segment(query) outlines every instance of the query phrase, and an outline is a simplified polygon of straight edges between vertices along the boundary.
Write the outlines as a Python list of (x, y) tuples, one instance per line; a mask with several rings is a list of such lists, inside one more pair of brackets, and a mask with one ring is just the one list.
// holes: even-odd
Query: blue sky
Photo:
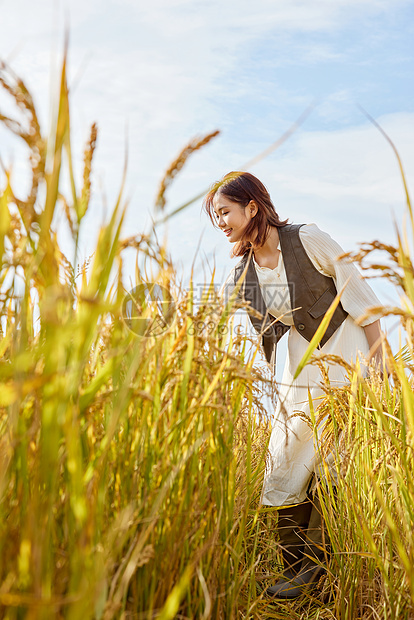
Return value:
[[(412, 0), (183, 0), (112, 0), (55, 1), (0, 0), (0, 58), (6, 59), (32, 90), (46, 128), (57, 87), (55, 81), (63, 46), (65, 23), (70, 27), (69, 71), (72, 94), (73, 149), (80, 170), (83, 146), (92, 122), (98, 122), (99, 133), (94, 175), (94, 195), (81, 243), (84, 258), (91, 252), (99, 224), (113, 204), (120, 184), (126, 144), (129, 155), (126, 195), (130, 202), (124, 233), (130, 235), (147, 230), (159, 180), (171, 160), (191, 138), (219, 128), (222, 134), (192, 158), (168, 193), (168, 211), (205, 189), (228, 171), (236, 169), (276, 140), (313, 101), (316, 107), (303, 126), (281, 148), (251, 169), (268, 187), (281, 216), (296, 222), (315, 222), (348, 250), (356, 249), (358, 242), (376, 239), (394, 241), (393, 216), (400, 222), (404, 209), (404, 197), (396, 161), (388, 144), (357, 108), (361, 104), (387, 131), (401, 153), (412, 190), (414, 173), (414, 113), (413, 104), (414, 8)], [(200, 242), (195, 274), (199, 279), (216, 263), (218, 284), (233, 265), (228, 240), (209, 224), (199, 201), (168, 224), (168, 247), (184, 282)], [(25, 169), (20, 148), (1, 131), (0, 153), (4, 163), (14, 162), (14, 179), (24, 187)], [(392, 293), (374, 282), (374, 288), (385, 297)]]

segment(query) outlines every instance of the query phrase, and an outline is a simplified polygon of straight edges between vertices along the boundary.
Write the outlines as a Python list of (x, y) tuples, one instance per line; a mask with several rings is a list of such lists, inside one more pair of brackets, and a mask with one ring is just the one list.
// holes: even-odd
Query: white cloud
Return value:
[(134, 0), (120, 0), (133, 8), (141, 21), (165, 33), (187, 34), (196, 26), (202, 24), (206, 31), (212, 28), (219, 30), (225, 29), (230, 41), (237, 29), (244, 29), (243, 37), (255, 36), (274, 28), (284, 31), (321, 31), (344, 26), (344, 21), (355, 19), (356, 13), (361, 18), (374, 13), (394, 12), (397, 7), (408, 4), (410, 0), (335, 0), (315, 0), (311, 3), (307, 0), (257, 0), (253, 3), (249, 0), (211, 0), (207, 3), (203, 0), (155, 0), (145, 5)]
[[(356, 249), (359, 242), (377, 239), (393, 243), (395, 239), (393, 220), (394, 214), (400, 223), (405, 207), (405, 198), (397, 162), (389, 145), (373, 126), (362, 117), (360, 124), (336, 131), (307, 131), (303, 128), (277, 152), (250, 170), (267, 185), (280, 216), (295, 222), (314, 222), (327, 231), (347, 250)], [(231, 246), (221, 233), (213, 228), (205, 215), (200, 216), (200, 201), (172, 220), (169, 227), (169, 247), (174, 256), (186, 266), (194, 255), (199, 236), (203, 230), (202, 247), (212, 263), (215, 255), (218, 283), (235, 263), (229, 257)], [(228, 162), (235, 161), (239, 156), (221, 148), (218, 140), (210, 146), (208, 152), (199, 154), (199, 160), (191, 163), (186, 173), (171, 193), (173, 205), (186, 190), (191, 195), (189, 188), (202, 189), (230, 170), (239, 167)], [(378, 119), (398, 147), (412, 191), (414, 160), (412, 145), (414, 138), (414, 114), (392, 114)], [(202, 179), (192, 171), (205, 172)], [(199, 274), (203, 266), (198, 263)]]
[[(368, 198), (379, 204), (399, 204), (401, 200), (401, 181), (394, 153), (379, 131), (364, 119), (360, 126), (333, 131), (317, 132), (306, 132), (306, 128), (297, 135), (295, 148), (288, 158), (282, 158), (275, 177), (287, 189), (325, 199), (333, 200), (343, 197), (357, 197)], [(414, 114), (389, 114), (377, 120), (393, 140), (397, 146), (408, 170), (412, 169), (414, 162), (412, 151), (412, 144), (414, 140)]]
[[(332, 48), (323, 38), (357, 19), (359, 23), (370, 16), (390, 13), (407, 4), (408, 0), (261, 0), (204, 1), (192, 0), (122, 0), (101, 2), (73, 0), (56, 4), (52, 1), (3, 0), (0, 30), (0, 57), (13, 56), (13, 65), (34, 91), (44, 122), (48, 117), (52, 65), (61, 56), (65, 16), (69, 12), (70, 35), (70, 84), (76, 84), (72, 94), (73, 152), (79, 165), (90, 122), (98, 120), (99, 134), (95, 166), (95, 192), (101, 179), (111, 205), (118, 189), (124, 158), (126, 125), (129, 139), (129, 171), (127, 187), (132, 199), (127, 221), (128, 232), (141, 232), (162, 171), (192, 135), (218, 128), (229, 128), (220, 139), (193, 157), (169, 194), (171, 207), (192, 196), (230, 168), (235, 168), (270, 142), (295, 118), (297, 109), (308, 105), (307, 92), (289, 83), (278, 84), (275, 77), (260, 75), (263, 65), (287, 64), (294, 56), (317, 67), (320, 62), (341, 60), (345, 51)], [(363, 128), (354, 125), (340, 131), (309, 131), (306, 126), (279, 153), (257, 167), (257, 174), (268, 178), (280, 202), (295, 208), (297, 218), (307, 216), (306, 208), (326, 219), (334, 203), (340, 209), (371, 210), (376, 203), (387, 207), (398, 202), (398, 182), (395, 169), (391, 180), (392, 156), (379, 135), (365, 124)], [(171, 224), (171, 249), (187, 264), (203, 226), (197, 206)], [(341, 108), (341, 123), (350, 124), (351, 91), (346, 87), (328, 97), (318, 113), (321, 119), (338, 123), (338, 104)], [(412, 129), (403, 134), (410, 118), (389, 117), (384, 120), (398, 131), (397, 143), (412, 143)], [(94, 237), (100, 201), (96, 195), (89, 219), (90, 232), (84, 240), (86, 255)], [(266, 41), (279, 50), (281, 55), (250, 60), (256, 45)], [(303, 33), (323, 33), (310, 47), (303, 44)], [(206, 248), (214, 247), (219, 237), (212, 231), (205, 233)], [(220, 245), (220, 260), (227, 261), (230, 247)], [(254, 129), (247, 124), (254, 114), (254, 105), (257, 109)], [(340, 228), (351, 236), (351, 220)], [(266, 114), (272, 115), (269, 123), (262, 118)], [(251, 64), (248, 75), (244, 73), (247, 63)], [(232, 126), (234, 112), (239, 115)], [(271, 80), (273, 91), (266, 88)], [(74, 81), (80, 71), (82, 79)]]

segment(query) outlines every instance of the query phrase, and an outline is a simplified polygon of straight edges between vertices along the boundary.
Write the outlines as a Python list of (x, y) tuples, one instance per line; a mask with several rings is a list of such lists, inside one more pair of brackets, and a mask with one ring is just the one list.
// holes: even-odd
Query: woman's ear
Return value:
[(256, 215), (258, 211), (258, 207), (254, 200), (251, 200), (248, 205), (250, 216), (252, 218)]

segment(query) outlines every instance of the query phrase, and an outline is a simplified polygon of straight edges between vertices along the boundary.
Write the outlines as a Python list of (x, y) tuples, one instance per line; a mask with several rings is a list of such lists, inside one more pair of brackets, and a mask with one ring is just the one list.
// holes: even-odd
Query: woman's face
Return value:
[(213, 206), (216, 218), (217, 225), (226, 235), (229, 241), (233, 243), (241, 239), (252, 217), (252, 212), (256, 209), (251, 209), (252, 201), (245, 208), (236, 202), (232, 201), (227, 197), (220, 194), (216, 193), (213, 199)]

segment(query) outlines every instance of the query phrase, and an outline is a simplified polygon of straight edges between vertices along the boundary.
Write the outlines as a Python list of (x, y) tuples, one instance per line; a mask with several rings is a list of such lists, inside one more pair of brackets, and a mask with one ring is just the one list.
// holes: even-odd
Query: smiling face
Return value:
[(289, 220), (281, 220), (273, 204), (268, 191), (261, 181), (250, 173), (241, 171), (228, 172), (220, 181), (213, 184), (203, 200), (203, 207), (214, 226), (225, 232), (230, 242), (234, 244), (230, 254), (231, 257), (244, 256), (247, 251), (259, 249), (265, 244), (272, 227), (280, 227), (287, 224)]
[(252, 201), (245, 207), (223, 195), (219, 192), (214, 195), (213, 204), (217, 225), (226, 235), (230, 242), (234, 243), (242, 238), (246, 229), (257, 209)]

